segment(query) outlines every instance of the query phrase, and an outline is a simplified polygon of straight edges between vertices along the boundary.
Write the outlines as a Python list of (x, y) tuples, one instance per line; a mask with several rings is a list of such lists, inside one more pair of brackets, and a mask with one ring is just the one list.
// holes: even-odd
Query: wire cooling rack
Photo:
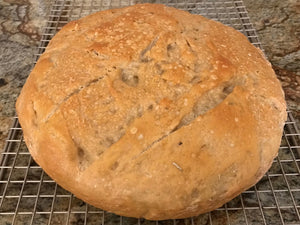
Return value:
[[(151, 221), (122, 217), (95, 208), (78, 199), (73, 195), (56, 184), (32, 159), (23, 140), (22, 132), (16, 116), (13, 125), (10, 129), (0, 164), (0, 224), (71, 224), (134, 225), (238, 225), (244, 224), (249, 225), (280, 225), (293, 225), (300, 224), (300, 139), (300, 134), (292, 115), (289, 111), (278, 156), (274, 161), (271, 168), (258, 184), (243, 193), (217, 210), (195, 217), (181, 220)], [(161, 3), (188, 11), (195, 14), (200, 14), (233, 27), (245, 34), (256, 47), (261, 47), (255, 31), (249, 19), (243, 2), (239, 0), (224, 1), (218, 0), (213, 1), (195, 0), (163, 0), (159, 1), (151, 0), (152, 3)], [(131, 5), (146, 1), (136, 0), (82, 0), (58, 0), (52, 2), (52, 7), (47, 24), (44, 30), (35, 60), (39, 57), (55, 33), (64, 25), (70, 21), (100, 10)]]

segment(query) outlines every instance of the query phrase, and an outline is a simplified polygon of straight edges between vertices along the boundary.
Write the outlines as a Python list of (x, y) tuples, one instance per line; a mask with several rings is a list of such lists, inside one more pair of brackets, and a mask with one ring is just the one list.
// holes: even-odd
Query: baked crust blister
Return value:
[(256, 183), (270, 167), (273, 159), (277, 155), (286, 114), (286, 108), (283, 91), (270, 65), (259, 50), (250, 44), (245, 36), (231, 28), (203, 17), (158, 4), (140, 4), (129, 7), (99, 12), (69, 23), (55, 35), (33, 69), (16, 103), (16, 107), (26, 144), (36, 162), (60, 185), (94, 206), (126, 216), (160, 220), (164, 219), (189, 217), (215, 209)]

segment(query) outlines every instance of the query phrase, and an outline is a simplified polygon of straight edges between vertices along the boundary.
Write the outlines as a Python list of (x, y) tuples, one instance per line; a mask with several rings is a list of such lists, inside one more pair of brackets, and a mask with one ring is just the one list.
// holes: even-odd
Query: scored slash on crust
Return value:
[(97, 82), (103, 79), (104, 77), (102, 76), (97, 78), (96, 78), (88, 82), (84, 85), (74, 90), (68, 95), (58, 103), (56, 105), (50, 112), (44, 121), (45, 123), (53, 116), (63, 103), (67, 102), (71, 97), (77, 94), (84, 89)]
[[(151, 143), (138, 154), (132, 158), (135, 159), (149, 150), (155, 145), (157, 144), (180, 129), (181, 127), (190, 125), (196, 119), (200, 116), (206, 114), (211, 110), (215, 108), (225, 100), (233, 91), (236, 86), (242, 85), (246, 82), (247, 76), (246, 75), (239, 77), (233, 77), (227, 81), (223, 82), (223, 84), (213, 88), (202, 94), (199, 99), (195, 101), (194, 105), (191, 111), (184, 115), (175, 127), (167, 133), (155, 140)], [(133, 134), (137, 132), (136, 128), (132, 128), (131, 133)], [(179, 167), (182, 171), (182, 168), (175, 163)], [(173, 164), (175, 167), (174, 163)]]

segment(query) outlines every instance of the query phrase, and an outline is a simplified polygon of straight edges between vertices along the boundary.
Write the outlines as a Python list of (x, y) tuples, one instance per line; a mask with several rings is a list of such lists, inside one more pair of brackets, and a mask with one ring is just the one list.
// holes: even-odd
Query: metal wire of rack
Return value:
[[(286, 122), (278, 157), (274, 161), (271, 168), (257, 184), (217, 210), (192, 218), (178, 220), (158, 221), (149, 221), (142, 219), (126, 218), (106, 212), (89, 205), (78, 199), (55, 183), (32, 159), (23, 140), (22, 132), (16, 116), (9, 133), (0, 163), (0, 224), (69, 224), (136, 225), (202, 225), (206, 224), (213, 225), (235, 225), (239, 224), (254, 225), (265, 224), (300, 225), (300, 134), (292, 114), (288, 110), (288, 118)], [(211, 1), (197, 0), (151, 0), (147, 2), (164, 4), (185, 10), (195, 14), (199, 14), (231, 26), (245, 34), (254, 46), (261, 48), (261, 44), (251, 23), (242, 0), (215, 0)], [(34, 61), (42, 54), (51, 38), (64, 25), (70, 21), (87, 15), (94, 12), (111, 8), (126, 6), (147, 1), (139, 0), (53, 0), (49, 17)]]

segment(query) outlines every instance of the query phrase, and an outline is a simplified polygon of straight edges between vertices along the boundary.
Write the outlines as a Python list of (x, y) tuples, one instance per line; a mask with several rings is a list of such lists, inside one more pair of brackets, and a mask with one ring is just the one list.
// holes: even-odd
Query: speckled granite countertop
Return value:
[(50, 9), (50, 1), (40, 0), (0, 0), (0, 148), (2, 151), (8, 134), (9, 128), (12, 124), (13, 118), (12, 118), (15, 114), (15, 101), (32, 67), (34, 60), (34, 55), (39, 42), (42, 31), (41, 29), (45, 24), (47, 20), (46, 16)]
[(248, 11), (249, 16), (253, 24), (256, 29), (266, 54), (281, 82), (286, 95), (286, 101), (296, 120), (299, 128), (300, 114), (300, 21), (299, 17), (300, 13), (300, 2), (297, 0), (283, 0), (285, 1), (277, 0), (268, 1), (262, 0), (243, 0)]

